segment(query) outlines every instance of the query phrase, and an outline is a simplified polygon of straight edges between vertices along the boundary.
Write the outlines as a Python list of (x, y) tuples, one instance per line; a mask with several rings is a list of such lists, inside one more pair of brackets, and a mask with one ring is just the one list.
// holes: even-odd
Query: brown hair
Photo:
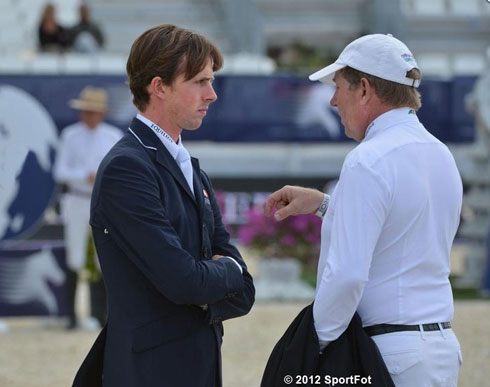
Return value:
[(131, 48), (126, 67), (129, 80), (129, 86), (133, 96), (133, 103), (140, 111), (144, 111), (148, 105), (150, 97), (147, 88), (153, 78), (159, 76), (166, 85), (171, 85), (180, 74), (184, 74), (185, 80), (189, 80), (202, 71), (210, 59), (215, 72), (222, 67), (223, 59), (219, 50), (206, 38), (191, 31), (167, 24), (158, 26), (148, 30), (136, 39)]
[[(412, 108), (417, 111), (421, 106), (421, 96), (415, 87), (401, 84), (390, 81), (359, 71), (347, 66), (337, 72), (347, 80), (351, 88), (355, 88), (360, 82), (361, 78), (366, 78), (373, 87), (374, 87), (376, 95), (384, 102), (388, 103), (396, 107), (402, 107), (407, 106)], [(421, 80), (422, 76), (420, 70), (415, 68), (407, 72), (406, 76), (411, 79), (417, 80)]]

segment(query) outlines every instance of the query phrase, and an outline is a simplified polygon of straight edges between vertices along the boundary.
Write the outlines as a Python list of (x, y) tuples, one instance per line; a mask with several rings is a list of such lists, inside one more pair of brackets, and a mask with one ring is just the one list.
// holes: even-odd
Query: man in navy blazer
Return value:
[(162, 25), (146, 31), (133, 43), (127, 64), (128, 77), (134, 103), (139, 112), (125, 135), (109, 152), (99, 167), (92, 196), (90, 221), (107, 291), (108, 303), (108, 321), (75, 377), (74, 386), (135, 387), (221, 387), (221, 347), (223, 332), (222, 321), (247, 314), (254, 303), (254, 286), (241, 255), (229, 241), (209, 178), (200, 168), (198, 159), (190, 158), (179, 137), (183, 129), (194, 130), (199, 128), (210, 103), (218, 99), (212, 87), (214, 73), (222, 66), (222, 57), (217, 48), (205, 38), (195, 33), (170, 25)]

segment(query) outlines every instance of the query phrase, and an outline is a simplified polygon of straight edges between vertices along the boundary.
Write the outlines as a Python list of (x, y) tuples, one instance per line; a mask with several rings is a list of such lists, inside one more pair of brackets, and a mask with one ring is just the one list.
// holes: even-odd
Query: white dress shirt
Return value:
[(104, 122), (100, 122), (95, 128), (91, 129), (84, 123), (80, 121), (68, 126), (62, 131), (60, 144), (57, 155), (54, 171), (55, 178), (59, 181), (67, 184), (70, 190), (75, 191), (80, 194), (90, 195), (92, 190), (92, 185), (88, 180), (89, 174), (95, 174), (102, 159), (112, 147), (122, 136), (122, 131), (115, 127)]
[(138, 113), (136, 117), (139, 120), (149, 127), (157, 136), (172, 156), (176, 161), (184, 176), (192, 193), (194, 194), (193, 183), (193, 169), (189, 152), (186, 149), (183, 145), (180, 134), (176, 143), (169, 134), (165, 132), (165, 130), (141, 114)]
[(315, 327), (320, 341), (327, 343), (336, 339), (344, 332), (357, 309), (365, 327), (381, 323), (400, 324), (418, 324), (450, 321), (453, 316), (453, 298), (448, 276), (450, 272), (449, 259), (451, 246), (459, 223), (462, 200), (462, 182), (453, 157), (446, 146), (429, 133), (419, 121), (414, 111), (408, 108), (399, 108), (384, 113), (371, 123), (362, 142), (348, 154), (342, 168), (339, 180), (322, 223), (321, 245), (314, 310)]
[[(193, 183), (193, 169), (189, 152), (183, 147), (181, 136), (179, 136), (177, 143), (159, 126), (141, 114), (137, 114), (136, 118), (142, 122), (154, 132), (178, 164), (193, 194), (194, 194)], [(232, 260), (237, 266), (243, 275), (243, 270), (239, 263), (233, 257), (225, 257)]]

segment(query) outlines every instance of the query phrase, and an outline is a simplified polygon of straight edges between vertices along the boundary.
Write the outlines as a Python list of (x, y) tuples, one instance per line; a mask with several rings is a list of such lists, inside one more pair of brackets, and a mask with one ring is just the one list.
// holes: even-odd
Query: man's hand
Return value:
[(314, 213), (318, 208), (322, 202), (324, 195), (323, 193), (315, 189), (287, 185), (270, 195), (264, 207), (265, 216), (271, 216), (275, 207), (277, 210), (274, 215), (276, 220), (282, 220), (291, 215), (307, 214)]
[(214, 255), (213, 255), (212, 259), (214, 260), (218, 260), (225, 257), (225, 256), (220, 255), (216, 254)]

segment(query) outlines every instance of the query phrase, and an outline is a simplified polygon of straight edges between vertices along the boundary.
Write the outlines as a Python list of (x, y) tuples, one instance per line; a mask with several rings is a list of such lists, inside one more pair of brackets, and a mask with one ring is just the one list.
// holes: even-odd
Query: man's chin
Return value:
[(202, 120), (199, 120), (199, 122), (195, 122), (191, 124), (190, 124), (183, 130), (188, 130), (192, 131), (197, 130), (201, 127), (202, 123)]

